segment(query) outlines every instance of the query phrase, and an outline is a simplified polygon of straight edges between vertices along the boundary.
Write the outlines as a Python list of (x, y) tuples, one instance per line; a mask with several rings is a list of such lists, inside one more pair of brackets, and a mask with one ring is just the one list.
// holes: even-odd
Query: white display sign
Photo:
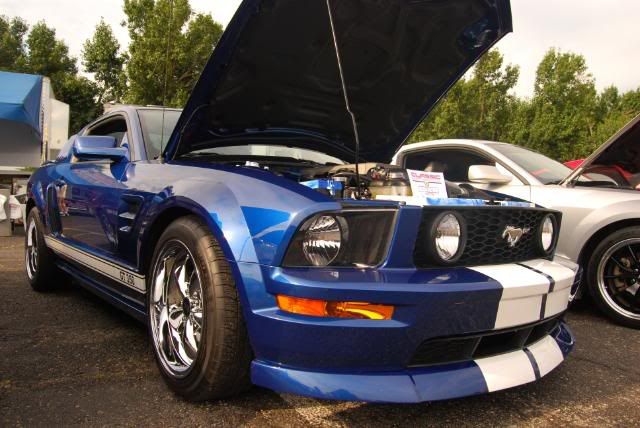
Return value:
[(433, 172), (429, 172), (414, 170), (407, 170), (412, 190), (413, 196), (419, 198), (448, 198), (447, 190), (443, 173)]

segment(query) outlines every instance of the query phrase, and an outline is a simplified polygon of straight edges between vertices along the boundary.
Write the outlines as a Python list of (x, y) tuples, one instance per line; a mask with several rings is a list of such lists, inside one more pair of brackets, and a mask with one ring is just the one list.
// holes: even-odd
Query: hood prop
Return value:
[(360, 199), (361, 195), (359, 163), (359, 149), (360, 143), (359, 134), (356, 117), (351, 108), (342, 64), (334, 22), (332, 9), (330, 0), (326, 0), (327, 9), (328, 13), (336, 57), (345, 105), (346, 110), (351, 118), (353, 131), (355, 139), (355, 157), (356, 181), (356, 199)]

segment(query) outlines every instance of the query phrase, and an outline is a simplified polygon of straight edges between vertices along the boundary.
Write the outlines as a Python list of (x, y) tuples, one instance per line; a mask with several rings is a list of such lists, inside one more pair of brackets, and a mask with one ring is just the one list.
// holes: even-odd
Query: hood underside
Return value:
[(269, 141), (280, 144), (317, 150), (347, 161), (354, 161), (355, 139), (351, 118), (346, 109), (330, 23), (328, 4), (332, 12), (348, 96), (359, 129), (361, 159), (387, 162), (437, 102), (476, 60), (512, 28), (509, 0), (330, 0), (244, 0), (208, 63), (188, 102), (164, 154), (169, 159), (201, 149)]
[(576, 168), (564, 181), (570, 183), (585, 173), (595, 174), (602, 174), (608, 176), (620, 184), (630, 184), (635, 188), (638, 182), (629, 183), (630, 176), (640, 175), (640, 114), (628, 123), (615, 134), (586, 159), (580, 163)]

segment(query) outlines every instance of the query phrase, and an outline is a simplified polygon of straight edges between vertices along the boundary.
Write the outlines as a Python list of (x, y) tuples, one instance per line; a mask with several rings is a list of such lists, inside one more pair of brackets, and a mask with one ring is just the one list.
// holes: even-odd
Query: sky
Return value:
[[(567, 51), (583, 54), (599, 90), (612, 84), (624, 91), (640, 87), (640, 30), (637, 23), (640, 12), (640, 0), (511, 0), (515, 33), (507, 35), (498, 45), (508, 63), (520, 66), (521, 76), (515, 91), (519, 96), (530, 96), (533, 90), (536, 68), (546, 51), (552, 47)], [(101, 17), (112, 26), (123, 47), (128, 44), (127, 31), (118, 24), (125, 18), (122, 9), (122, 0), (0, 0), (0, 14), (23, 17), (30, 25), (42, 20), (57, 30), (57, 35), (69, 45), (72, 54), (79, 58), (84, 41), (92, 36), (95, 27)], [(241, 0), (191, 0), (192, 8), (198, 12), (211, 13), (216, 21), (226, 26)]]

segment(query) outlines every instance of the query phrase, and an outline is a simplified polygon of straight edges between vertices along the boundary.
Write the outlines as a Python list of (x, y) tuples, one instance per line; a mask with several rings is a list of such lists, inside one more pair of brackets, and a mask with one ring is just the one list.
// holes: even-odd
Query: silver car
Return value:
[(443, 172), (447, 180), (459, 183), (467, 182), (481, 189), (498, 192), (561, 211), (563, 215), (558, 251), (582, 266), (584, 274), (583, 286), (577, 292), (587, 291), (602, 311), (618, 323), (640, 329), (640, 191), (634, 189), (640, 188), (640, 116), (628, 124), (574, 170), (541, 154), (509, 144), (474, 140), (445, 140), (421, 142), (405, 146), (394, 157), (393, 163), (409, 169)]

